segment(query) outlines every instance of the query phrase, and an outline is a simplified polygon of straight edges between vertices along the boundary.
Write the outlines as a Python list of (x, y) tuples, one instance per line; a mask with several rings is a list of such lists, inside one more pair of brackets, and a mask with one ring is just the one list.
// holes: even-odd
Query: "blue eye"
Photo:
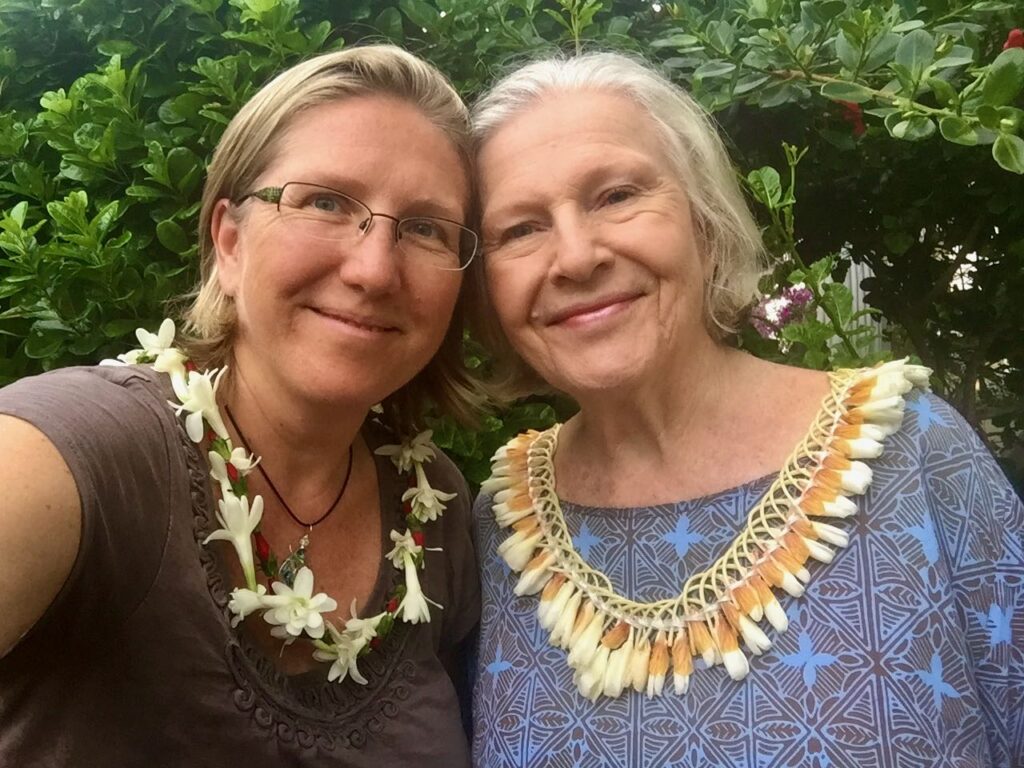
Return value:
[(317, 195), (312, 201), (312, 205), (317, 209), (326, 212), (333, 212), (337, 211), (339, 207), (337, 198), (329, 195)]
[(502, 242), (513, 240), (520, 239), (534, 233), (535, 229), (532, 225), (525, 223), (519, 223), (505, 230), (502, 234)]
[(636, 196), (635, 190), (628, 187), (617, 187), (605, 193), (600, 204), (609, 205), (613, 205), (620, 204), (629, 200)]

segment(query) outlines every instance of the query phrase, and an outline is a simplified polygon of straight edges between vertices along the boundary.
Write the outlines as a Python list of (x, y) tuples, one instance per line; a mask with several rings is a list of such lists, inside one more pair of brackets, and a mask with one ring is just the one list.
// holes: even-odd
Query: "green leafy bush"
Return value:
[[(1024, 52), (1007, 33), (1024, 24), (1020, 7), (993, 0), (964, 4), (938, 0), (918, 4), (852, 0), (735, 0), (677, 3), (630, 0), (353, 0), (345, 3), (289, 0), (4, 0), (0, 10), (0, 383), (57, 366), (91, 362), (123, 350), (134, 327), (157, 325), (168, 299), (189, 290), (195, 278), (197, 212), (204, 166), (229, 117), (271, 74), (311, 54), (363, 40), (394, 40), (438, 64), (470, 99), (508, 65), (543, 52), (598, 47), (634, 51), (659, 64), (717, 115), (762, 221), (774, 266), (763, 287), (767, 296), (800, 297), (777, 328), (746, 328), (740, 343), (758, 354), (818, 368), (869, 363), (880, 355), (879, 333), (895, 355), (914, 354), (936, 370), (935, 386), (979, 428), (1018, 478), (1024, 477), (1024, 294), (1024, 110)], [(457, 457), (475, 482), (486, 475), (486, 458), (512, 432), (565, 416), (565, 404), (537, 400), (488, 419), (478, 433), (435, 422), (437, 440)], [(852, 262), (868, 265), (874, 274), (862, 286), (872, 310), (858, 312), (843, 279)], [(468, 347), (471, 360), (487, 363)]]

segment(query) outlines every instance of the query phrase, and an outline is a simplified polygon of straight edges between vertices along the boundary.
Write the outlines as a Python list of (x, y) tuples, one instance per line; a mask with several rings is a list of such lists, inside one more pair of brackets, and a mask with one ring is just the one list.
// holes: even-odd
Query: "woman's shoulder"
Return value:
[(147, 365), (102, 365), (78, 366), (60, 368), (16, 380), (0, 389), (0, 404), (4, 405), (39, 400), (51, 401), (65, 399), (72, 403), (80, 403), (84, 400), (116, 400), (126, 398), (133, 398), (144, 402), (149, 400), (162, 401), (160, 394), (165, 388), (160, 375)]
[(57, 444), (78, 439), (93, 441), (101, 437), (116, 443), (121, 435), (137, 442), (146, 435), (165, 437), (173, 426), (173, 415), (166, 402), (169, 385), (164, 376), (145, 366), (98, 366), (63, 368), (18, 380), (0, 390), (0, 412), (29, 422)]

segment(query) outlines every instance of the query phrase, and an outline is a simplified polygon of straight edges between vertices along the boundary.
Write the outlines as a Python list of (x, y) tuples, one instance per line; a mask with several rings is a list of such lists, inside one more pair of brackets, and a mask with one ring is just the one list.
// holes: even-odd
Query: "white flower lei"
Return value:
[[(135, 332), (142, 347), (101, 363), (107, 365), (151, 364), (156, 371), (169, 374), (177, 402), (167, 401), (178, 416), (185, 414), (185, 428), (190, 439), (197, 444), (211, 437), (210, 474), (222, 491), (215, 515), (220, 526), (203, 541), (229, 540), (237, 555), (247, 584), (232, 590), (228, 607), (233, 628), (251, 614), (262, 611), (263, 619), (274, 628), (270, 632), (288, 644), (303, 636), (313, 642), (315, 659), (332, 662), (327, 680), (341, 682), (349, 677), (359, 684), (367, 684), (356, 662), (390, 632), (396, 617), (411, 625), (430, 621), (429, 605), (443, 607), (424, 595), (417, 572), (425, 567), (423, 525), (439, 518), (454, 495), (430, 487), (423, 465), (435, 457), (431, 431), (424, 431), (398, 445), (380, 446), (374, 453), (389, 457), (401, 473), (414, 473), (415, 483), (401, 498), (407, 505), (406, 530), (389, 532), (395, 546), (386, 556), (398, 570), (404, 570), (404, 582), (391, 591), (384, 612), (359, 619), (353, 599), (349, 618), (340, 629), (322, 616), (337, 609), (337, 601), (322, 592), (314, 594), (314, 574), (304, 563), (291, 582), (273, 581), (269, 588), (257, 583), (253, 539), (267, 546), (259, 531), (264, 505), (262, 496), (248, 497), (246, 477), (260, 460), (234, 445), (219, 413), (215, 395), (227, 368), (202, 372), (196, 370), (182, 350), (174, 346), (175, 324), (166, 318), (155, 335), (141, 328)], [(270, 554), (260, 558), (260, 567), (268, 576), (276, 575), (276, 559)]]

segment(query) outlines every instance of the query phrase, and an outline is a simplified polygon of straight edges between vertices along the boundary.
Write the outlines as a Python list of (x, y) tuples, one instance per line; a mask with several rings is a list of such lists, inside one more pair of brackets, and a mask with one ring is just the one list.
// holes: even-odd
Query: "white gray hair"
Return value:
[(475, 144), (478, 149), (508, 121), (554, 91), (597, 90), (625, 95), (646, 111), (658, 128), (667, 154), (689, 199), (703, 257), (709, 261), (709, 278), (705, 280), (704, 323), (713, 337), (720, 340), (736, 331), (743, 312), (758, 298), (758, 281), (764, 270), (764, 251), (760, 231), (746, 203), (725, 148), (709, 115), (691, 96), (637, 58), (619, 53), (595, 52), (571, 58), (553, 57), (530, 63), (500, 80), (473, 107), (473, 129)]

